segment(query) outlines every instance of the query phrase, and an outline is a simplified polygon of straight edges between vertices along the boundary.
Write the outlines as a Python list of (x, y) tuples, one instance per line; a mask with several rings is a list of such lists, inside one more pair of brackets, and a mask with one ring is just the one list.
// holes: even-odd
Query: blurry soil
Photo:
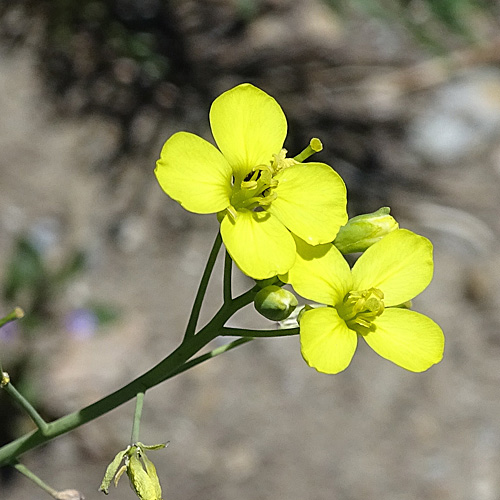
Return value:
[[(28, 373), (33, 397), (46, 414), (56, 418), (90, 403), (131, 380), (165, 357), (180, 341), (205, 262), (218, 228), (215, 217), (188, 214), (160, 190), (152, 172), (162, 142), (173, 132), (186, 129), (209, 137), (207, 114), (210, 100), (223, 90), (248, 79), (276, 97), (290, 118), (290, 149), (316, 135), (326, 144), (321, 159), (333, 165), (345, 178), (352, 201), (351, 214), (389, 204), (400, 225), (429, 237), (435, 245), (435, 277), (430, 287), (414, 301), (414, 307), (442, 325), (447, 341), (444, 361), (421, 375), (407, 372), (382, 359), (361, 343), (350, 367), (338, 376), (325, 376), (307, 367), (300, 355), (298, 338), (258, 340), (199, 366), (147, 393), (140, 439), (147, 444), (170, 441), (168, 449), (152, 453), (167, 499), (316, 500), (495, 500), (500, 498), (500, 256), (497, 251), (500, 234), (500, 72), (494, 61), (468, 64), (438, 79), (431, 65), (419, 69), (415, 51), (400, 64), (426, 78), (409, 91), (401, 86), (401, 69), (388, 65), (405, 46), (395, 33), (378, 24), (363, 24), (357, 37), (343, 31), (336, 16), (314, 3), (313, 20), (281, 3), (279, 14), (271, 10), (255, 18), (245, 32), (253, 45), (221, 43), (203, 44), (200, 25), (186, 1), (180, 28), (186, 30), (187, 50), (199, 55), (196, 74), (201, 78), (204, 66), (217, 60), (220, 77), (207, 79), (205, 92), (179, 86), (184, 113), (168, 112), (168, 119), (156, 121), (147, 148), (132, 149), (116, 160), (123, 136), (119, 121), (97, 112), (63, 115), (42, 84), (38, 55), (30, 43), (0, 50), (0, 283), (5, 277), (7, 262), (20, 233), (41, 241), (46, 265), (55, 267), (76, 248), (88, 255), (86, 269), (63, 288), (50, 310), (50, 320), (27, 337), (0, 338), (0, 352), (4, 368), (29, 353)], [(133, 403), (129, 403), (102, 418), (23, 456), (23, 462), (53, 487), (80, 489), (88, 500), (102, 498), (97, 490), (107, 464), (129, 441)], [(110, 304), (121, 312), (118, 320), (83, 338), (69, 334), (65, 315), (91, 302)], [(349, 53), (353, 62), (370, 53), (362, 41), (369, 33), (376, 34), (380, 67), (373, 75), (365, 64), (337, 69), (330, 58)], [(28, 481), (15, 476), (0, 489), (1, 500), (21, 500), (42, 497), (38, 489)], [(235, 62), (251, 55), (265, 68), (254, 78), (234, 69)], [(201, 319), (205, 322), (220, 303), (220, 279), (215, 278)], [(232, 322), (239, 326), (270, 326), (249, 307)], [(126, 499), (136, 498), (123, 480), (109, 495)], [(243, 291), (252, 281), (236, 273), (235, 288)], [(358, 84), (344, 86), (346, 74)], [(20, 420), (20, 433), (31, 425)]]

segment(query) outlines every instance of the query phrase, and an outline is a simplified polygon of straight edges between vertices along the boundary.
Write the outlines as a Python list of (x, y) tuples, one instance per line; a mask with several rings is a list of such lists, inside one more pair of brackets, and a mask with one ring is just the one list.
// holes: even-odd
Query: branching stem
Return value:
[(219, 231), (218, 232), (205, 267), (195, 299), (184, 337), (186, 339), (195, 335), (197, 324), (208, 285), (222, 242), (222, 238)]
[(220, 332), (220, 335), (225, 336), (238, 336), (246, 338), (263, 338), (274, 337), (291, 336), (299, 334), (299, 328), (280, 329), (264, 330), (258, 330), (244, 329), (229, 327), (223, 327)]
[(246, 305), (252, 302), (254, 296), (258, 290), (257, 286), (221, 307), (210, 322), (196, 334), (184, 340), (179, 347), (154, 367), (128, 384), (98, 401), (82, 409), (67, 415), (47, 424), (47, 431), (43, 433), (39, 430), (31, 432), (0, 448), (0, 466), (7, 464), (20, 455), (56, 437), (66, 433), (107, 413), (133, 398), (139, 393), (151, 388), (181, 372), (184, 364), (211, 341), (221, 334), (221, 329), (228, 319), (237, 311)]
[(13, 466), (15, 469), (29, 479), (38, 486), (44, 491), (54, 498), (57, 498), (58, 494), (58, 491), (48, 485), (37, 476), (29, 469), (24, 465), (16, 462)]
[(223, 291), (223, 297), (224, 303), (229, 303), (232, 299), (232, 260), (229, 254), (226, 249), (225, 255), (224, 268)]
[(24, 396), (15, 388), (13, 384), (9, 381), (3, 388), (26, 412), (36, 425), (41, 433), (44, 434), (48, 431), (48, 425), (36, 410)]

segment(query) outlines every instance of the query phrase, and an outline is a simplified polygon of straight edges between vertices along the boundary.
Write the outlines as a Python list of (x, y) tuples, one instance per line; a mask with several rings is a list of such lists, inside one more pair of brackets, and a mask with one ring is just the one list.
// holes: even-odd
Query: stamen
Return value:
[(231, 197), (231, 205), (235, 211), (244, 208), (248, 210), (254, 210), (258, 208), (262, 209), (262, 207), (267, 208), (277, 197), (273, 190), (278, 186), (278, 181), (273, 178), (275, 171), (271, 165), (259, 165), (246, 175), (244, 180), (240, 181), (239, 186), (235, 183), (233, 187), (233, 193)]
[(361, 333), (366, 333), (364, 330), (372, 328), (372, 323), (384, 310), (384, 305), (383, 301), (384, 295), (382, 291), (375, 288), (370, 289), (361, 291), (352, 291), (345, 297), (343, 302), (337, 308), (339, 314), (346, 323), (348, 327)]
[(227, 210), (227, 211), (229, 215), (233, 221), (233, 222), (236, 221), (237, 217), (237, 213), (236, 209), (232, 206), (231, 205), (225, 209)]
[(253, 180), (248, 180), (250, 181), (243, 181), (241, 184), (241, 188), (246, 190), (250, 190), (255, 189), (258, 185), (257, 181)]
[(284, 169), (297, 163), (294, 159), (290, 158), (286, 158), (287, 150), (283, 148), (278, 154), (273, 154), (273, 159), (271, 165), (272, 173), (275, 174)]

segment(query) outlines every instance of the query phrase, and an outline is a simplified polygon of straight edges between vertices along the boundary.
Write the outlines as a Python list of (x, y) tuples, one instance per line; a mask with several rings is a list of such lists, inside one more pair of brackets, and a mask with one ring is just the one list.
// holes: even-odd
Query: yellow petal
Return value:
[(236, 174), (243, 178), (253, 167), (263, 164), (270, 164), (273, 154), (278, 154), (282, 148), (287, 131), (287, 124), (285, 116), (281, 108), (274, 98), (250, 84), (242, 84), (224, 93), (213, 102), (210, 112), (210, 121), (213, 135), (217, 144)]
[(375, 330), (362, 336), (372, 349), (381, 356), (410, 371), (417, 372), (424, 371), (441, 360), (443, 356), (444, 344), (444, 336), (442, 330), (436, 323), (426, 316), (407, 309), (388, 308), (373, 322)]
[(432, 245), (429, 240), (408, 230), (399, 229), (392, 232), (370, 247), (358, 260), (352, 269), (353, 279), (353, 289), (358, 290), (365, 290), (373, 287), (381, 290), (384, 294), (384, 305), (389, 306), (398, 305), (413, 298), (424, 290), (432, 280), (433, 270)]
[(221, 153), (211, 144), (196, 135), (185, 132), (179, 132), (170, 137), (163, 146), (160, 157), (156, 164), (155, 173), (158, 181), (163, 190), (172, 198), (177, 201), (187, 210), (197, 213), (215, 213), (228, 207), (232, 189), (231, 185), (232, 171), (228, 163)]
[(350, 363), (357, 346), (357, 334), (348, 328), (335, 309), (329, 307), (315, 309), (305, 312), (302, 316), (300, 322), (300, 330), (301, 352), (308, 365), (323, 373), (335, 374), (344, 370)]
[(309, 245), (299, 238), (295, 236), (297, 254), (294, 265), (286, 275), (279, 277), (282, 281), (290, 283), (298, 294), (310, 300), (329, 305), (334, 305), (340, 302), (351, 289), (352, 280), (350, 269), (345, 259), (335, 246), (331, 244), (313, 246)]
[(331, 242), (334, 240), (340, 228), (347, 222), (346, 201), (346, 187), (341, 177), (329, 165), (318, 163), (297, 164), (287, 168), (277, 174), (275, 178), (279, 183), (276, 189), (277, 199), (272, 202), (269, 211), (277, 216), (283, 224), (295, 234), (308, 243), (314, 245)]
[(227, 214), (221, 222), (221, 235), (228, 252), (234, 261), (243, 272), (254, 279), (264, 279), (285, 273), (291, 268), (295, 259), (295, 243), (289, 231), (273, 216), (266, 212), (252, 212), (247, 210), (237, 211), (237, 217), (235, 221)]

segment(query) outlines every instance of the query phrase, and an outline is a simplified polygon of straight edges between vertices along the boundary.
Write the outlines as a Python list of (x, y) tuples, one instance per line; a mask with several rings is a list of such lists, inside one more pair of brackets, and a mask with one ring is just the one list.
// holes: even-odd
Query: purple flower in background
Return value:
[(6, 324), (0, 328), (0, 341), (4, 341), (6, 342), (13, 341), (18, 337), (19, 333), (19, 328), (16, 322), (11, 322)]
[(91, 337), (96, 333), (98, 325), (98, 319), (95, 313), (88, 309), (80, 308), (72, 311), (67, 315), (65, 321), (66, 329), (70, 334), (72, 336), (78, 339), (86, 339)]

